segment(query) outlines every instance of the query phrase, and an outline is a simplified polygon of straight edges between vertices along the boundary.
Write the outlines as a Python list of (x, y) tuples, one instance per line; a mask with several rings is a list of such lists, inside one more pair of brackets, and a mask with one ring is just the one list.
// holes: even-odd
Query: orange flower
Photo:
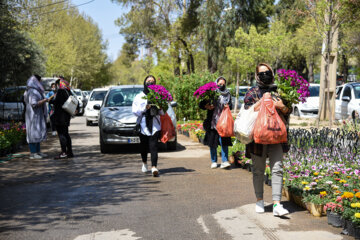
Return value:
[(359, 192), (359, 189), (353, 189), (354, 192)]
[(341, 191), (337, 190), (335, 192), (336, 195), (340, 195), (341, 193)]
[(358, 192), (355, 194), (355, 198), (356, 196), (359, 200), (360, 198), (360, 192)]
[(354, 194), (350, 192), (344, 192), (344, 194), (340, 197), (344, 198), (349, 199), (354, 197)]

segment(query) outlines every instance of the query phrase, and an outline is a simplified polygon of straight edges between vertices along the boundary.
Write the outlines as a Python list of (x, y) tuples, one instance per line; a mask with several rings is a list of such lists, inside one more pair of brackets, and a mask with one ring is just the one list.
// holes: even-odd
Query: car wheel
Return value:
[(294, 115), (300, 117), (300, 113), (297, 107), (295, 107), (294, 110)]
[(110, 151), (110, 146), (104, 143), (103, 138), (102, 140), (102, 136), (100, 133), (100, 149), (101, 153), (109, 153)]
[(167, 146), (166, 147), (168, 151), (175, 151), (177, 148), (177, 138), (176, 136), (175, 141), (171, 142), (167, 142)]
[(92, 126), (92, 122), (87, 120), (86, 121), (86, 126)]

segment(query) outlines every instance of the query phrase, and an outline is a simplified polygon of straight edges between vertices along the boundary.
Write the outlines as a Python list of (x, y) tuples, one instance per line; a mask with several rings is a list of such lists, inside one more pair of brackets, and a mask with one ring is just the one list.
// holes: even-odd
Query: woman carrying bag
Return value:
[(217, 90), (220, 95), (213, 104), (207, 101), (201, 101), (199, 105), (200, 109), (207, 110), (207, 116), (203, 124), (204, 129), (206, 132), (204, 140), (204, 144), (210, 146), (211, 164), (211, 168), (214, 169), (218, 168), (217, 161), (217, 148), (220, 144), (221, 148), (222, 162), (220, 166), (221, 169), (229, 168), (231, 164), (229, 163), (228, 158), (228, 146), (232, 146), (231, 137), (220, 137), (220, 136), (216, 128), (219, 119), (222, 112), (225, 107), (232, 109), (232, 105), (230, 92), (226, 88), (226, 80), (223, 76), (216, 79), (216, 83), (219, 88)]
[(71, 138), (69, 134), (69, 129), (71, 116), (68, 112), (63, 109), (64, 104), (72, 93), (71, 94), (69, 82), (65, 81), (63, 77), (59, 77), (61, 78), (55, 82), (57, 90), (56, 93), (49, 103), (54, 105), (54, 109), (53, 118), (55, 123), (56, 129), (59, 139), (61, 147), (61, 153), (54, 159), (63, 159), (75, 157), (72, 150), (72, 143)]
[(147, 159), (147, 155), (150, 150), (151, 156), (151, 162), (152, 166), (151, 171), (153, 176), (156, 177), (160, 174), (157, 168), (158, 158), (158, 141), (160, 137), (161, 128), (161, 124), (160, 115), (164, 115), (163, 111), (153, 106), (144, 98), (149, 92), (148, 86), (156, 84), (155, 76), (150, 75), (145, 78), (144, 83), (144, 90), (136, 96), (133, 102), (132, 109), (133, 114), (138, 117), (138, 121), (140, 125), (140, 133), (139, 133), (141, 149), (141, 155), (143, 164), (142, 167), (142, 172), (146, 173), (148, 172)]
[[(266, 166), (266, 159), (269, 158), (270, 162), (270, 166), (272, 173), (272, 188), (273, 210), (273, 216), (283, 216), (289, 214), (289, 213), (280, 203), (282, 193), (283, 173), (283, 165), (282, 161), (284, 153), (288, 151), (288, 147), (287, 142), (275, 144), (256, 144), (254, 141), (246, 145), (246, 157), (251, 158), (253, 163), (253, 182), (255, 193), (257, 200), (255, 209), (257, 213), (264, 213), (264, 202), (263, 198), (264, 186), (264, 173)], [(249, 89), (244, 98), (245, 109), (249, 109), (252, 105), (254, 107), (254, 111), (259, 111), (263, 98), (272, 101), (277, 113), (285, 124), (287, 125), (291, 109), (287, 108), (279, 97), (271, 97), (270, 92), (276, 91), (276, 87), (274, 84), (274, 73), (271, 67), (265, 63), (261, 63), (256, 68), (256, 74), (255, 76), (257, 85)], [(266, 126), (259, 126), (263, 129), (257, 129), (260, 131), (267, 131)], [(256, 122), (254, 127), (257, 128)], [(261, 117), (259, 113), (258, 118)]]

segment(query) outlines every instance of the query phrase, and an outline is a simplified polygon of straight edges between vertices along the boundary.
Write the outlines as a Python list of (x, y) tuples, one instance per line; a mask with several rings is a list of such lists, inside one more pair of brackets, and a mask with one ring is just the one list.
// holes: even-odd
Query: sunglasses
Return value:
[(263, 76), (267, 75), (268, 76), (272, 76), (272, 72), (269, 70), (264, 72), (260, 72), (259, 71), (258, 76)]

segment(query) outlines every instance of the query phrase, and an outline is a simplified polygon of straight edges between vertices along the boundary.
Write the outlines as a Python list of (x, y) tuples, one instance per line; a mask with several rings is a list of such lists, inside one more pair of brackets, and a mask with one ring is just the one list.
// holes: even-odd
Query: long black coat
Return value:
[(54, 105), (54, 113), (52, 116), (53, 119), (54, 117), (55, 125), (64, 126), (69, 126), (70, 124), (71, 115), (65, 111), (62, 107), (70, 95), (72, 95), (73, 94), (69, 91), (65, 89), (58, 89), (55, 97), (51, 99), (49, 103)]
[[(214, 110), (208, 110), (204, 107), (207, 103), (206, 101), (202, 101), (199, 103), (199, 107), (204, 110), (207, 110), (207, 116), (203, 123), (203, 127), (205, 131), (205, 133), (204, 144), (209, 146), (210, 147), (215, 148), (219, 145), (220, 145), (219, 137), (220, 137), (216, 129), (211, 129), (211, 123), (214, 112)], [(231, 137), (221, 137), (221, 141), (223, 146), (232, 146)], [(231, 101), (230, 100), (229, 104), (230, 110), (232, 107)]]

